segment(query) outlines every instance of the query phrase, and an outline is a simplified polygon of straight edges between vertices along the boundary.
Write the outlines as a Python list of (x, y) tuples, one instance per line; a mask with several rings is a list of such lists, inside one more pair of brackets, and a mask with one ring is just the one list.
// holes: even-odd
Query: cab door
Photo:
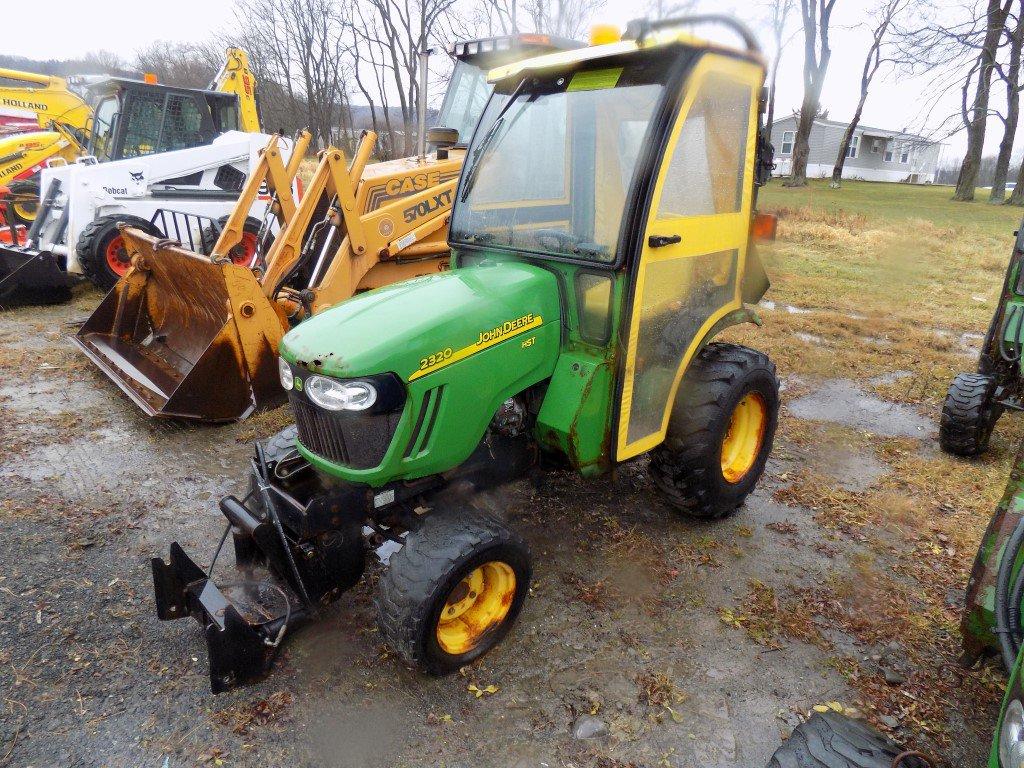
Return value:
[(619, 462), (651, 449), (664, 440), (673, 401), (684, 373), (701, 340), (720, 319), (742, 306), (740, 288), (746, 259), (753, 190), (759, 90), (763, 82), (763, 69), (753, 62), (705, 52), (684, 83), (680, 108), (658, 168), (640, 256), (634, 268), (619, 410), (616, 458)]

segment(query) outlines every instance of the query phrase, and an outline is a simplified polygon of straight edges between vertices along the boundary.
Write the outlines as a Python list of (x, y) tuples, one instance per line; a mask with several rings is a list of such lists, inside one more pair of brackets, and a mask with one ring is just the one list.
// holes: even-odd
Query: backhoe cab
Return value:
[[(280, 376), (297, 424), (256, 449), (249, 496), (221, 500), (242, 575), (226, 593), (175, 544), (169, 562), (152, 562), (160, 618), (195, 617), (205, 628), (214, 692), (263, 673), (286, 631), (359, 580), (367, 553), (387, 540), (399, 545), (378, 585), (377, 608), (381, 635), (406, 662), (430, 673), (448, 673), (486, 653), (507, 634), (529, 591), (532, 564), (526, 542), (497, 519), (477, 513), (451, 486), (485, 488), (519, 478), (542, 458), (592, 476), (644, 453), (650, 453), (650, 474), (671, 507), (702, 520), (727, 515), (741, 505), (762, 474), (776, 427), (779, 391), (774, 367), (764, 354), (713, 339), (732, 323), (759, 321), (746, 304), (758, 301), (769, 285), (750, 242), (757, 190), (771, 164), (769, 145), (759, 139), (764, 65), (751, 34), (731, 18), (703, 16), (632, 25), (622, 41), (539, 57), (491, 71), (493, 89), (455, 192), (449, 236), (454, 268), (359, 295), (297, 326), (281, 342)], [(696, 23), (721, 23), (740, 35), (746, 45), (739, 50), (695, 38), (682, 29)]]

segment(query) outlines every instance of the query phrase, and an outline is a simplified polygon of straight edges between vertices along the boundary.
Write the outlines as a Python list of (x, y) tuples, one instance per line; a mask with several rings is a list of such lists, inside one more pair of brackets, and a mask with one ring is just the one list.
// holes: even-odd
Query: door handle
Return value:
[(649, 247), (653, 248), (657, 248), (679, 243), (680, 243), (682, 239), (680, 235), (676, 234), (674, 235), (653, 235), (649, 236), (648, 243)]

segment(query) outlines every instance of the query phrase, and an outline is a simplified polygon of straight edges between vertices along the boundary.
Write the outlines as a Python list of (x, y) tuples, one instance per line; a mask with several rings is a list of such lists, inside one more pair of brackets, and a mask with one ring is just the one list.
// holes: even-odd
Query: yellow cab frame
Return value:
[[(745, 322), (761, 323), (752, 307), (768, 288), (767, 276), (752, 246), (757, 188), (771, 163), (771, 150), (760, 129), (764, 103), (765, 65), (755, 40), (746, 28), (727, 17), (711, 14), (686, 18), (686, 23), (722, 23), (744, 38), (745, 50), (698, 38), (680, 30), (678, 21), (638, 23), (621, 41), (582, 50), (558, 53), (491, 72), (491, 81), (514, 83), (535, 74), (564, 72), (570, 80), (598, 60), (624, 61), (638, 52), (674, 55), (662, 103), (654, 113), (630, 188), (624, 190), (616, 179), (615, 152), (598, 130), (595, 164), (595, 229), (616, 229), (614, 252), (606, 263), (544, 254), (542, 261), (574, 263), (565, 267), (569, 313), (566, 333), (571, 346), (594, 341), (580, 337), (581, 319), (592, 299), (571, 289), (581, 271), (606, 276), (608, 285), (596, 299), (608, 314), (608, 337), (596, 343), (606, 353), (611, 402), (607, 404), (611, 437), (595, 423), (589, 439), (582, 419), (568, 432), (576, 467), (588, 473), (608, 461), (621, 462), (651, 450), (665, 440), (673, 407), (683, 376), (697, 352), (727, 326)], [(606, 221), (601, 217), (602, 197), (626, 195), (621, 215)], [(655, 351), (672, 323), (680, 328), (669, 351)], [(521, 209), (561, 202), (529, 200), (514, 204)], [(578, 412), (602, 412), (604, 408), (583, 404)], [(467, 255), (484, 248), (453, 246)], [(609, 126), (629, 116), (608, 115)], [(560, 223), (551, 219), (534, 226), (540, 229)], [(589, 398), (601, 388), (596, 384), (585, 391)], [(502, 174), (488, 170), (486, 175), (492, 182)], [(565, 202), (580, 190), (567, 190)], [(482, 206), (497, 211), (502, 203)], [(696, 153), (693, 142), (704, 142)]]

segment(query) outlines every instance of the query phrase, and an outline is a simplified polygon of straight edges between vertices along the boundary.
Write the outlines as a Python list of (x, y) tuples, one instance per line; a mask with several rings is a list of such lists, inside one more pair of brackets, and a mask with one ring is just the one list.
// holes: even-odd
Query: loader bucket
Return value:
[(114, 286), (72, 341), (149, 416), (220, 422), (242, 419), (257, 408), (284, 402), (284, 392), (278, 381), (277, 350), (287, 321), (264, 295), (260, 284), (251, 269), (229, 263), (214, 263), (179, 246), (126, 227), (123, 235), (133, 259), (133, 268)]

